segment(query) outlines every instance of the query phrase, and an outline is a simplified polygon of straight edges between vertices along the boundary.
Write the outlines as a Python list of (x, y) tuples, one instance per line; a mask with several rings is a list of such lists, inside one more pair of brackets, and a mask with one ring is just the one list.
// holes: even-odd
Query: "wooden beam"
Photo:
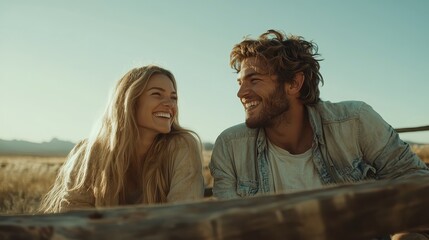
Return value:
[(324, 239), (328, 240), (343, 239), (369, 239), (395, 232), (429, 229), (429, 176), (405, 180), (386, 180), (330, 187), (323, 189), (292, 194), (280, 194), (225, 201), (207, 200), (185, 204), (171, 204), (155, 206), (134, 206), (89, 210), (73, 211), (61, 214), (0, 216), (0, 239), (260, 239)]
[(425, 126), (417, 127), (401, 128), (395, 128), (396, 132), (400, 133), (411, 132), (424, 131), (428, 131), (429, 129), (429, 125)]

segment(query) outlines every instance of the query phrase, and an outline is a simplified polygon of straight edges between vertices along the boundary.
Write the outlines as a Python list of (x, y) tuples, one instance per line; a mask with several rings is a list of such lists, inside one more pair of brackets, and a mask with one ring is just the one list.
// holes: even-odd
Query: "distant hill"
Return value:
[[(60, 140), (54, 137), (51, 141), (47, 142), (38, 143), (26, 141), (18, 140), (4, 140), (0, 139), (0, 155), (19, 155), (42, 156), (66, 156), (76, 144), (72, 142)], [(203, 143), (204, 150), (209, 151), (213, 150), (213, 143), (207, 142)], [(412, 146), (425, 147), (429, 146), (426, 144), (418, 143), (410, 141), (406, 141)]]
[[(50, 142), (46, 142), (38, 143), (26, 141), (18, 140), (4, 140), (0, 139), (0, 155), (18, 155), (41, 156), (66, 156), (71, 150), (75, 145), (75, 143), (67, 141), (60, 140), (54, 137)], [(212, 150), (214, 144), (205, 142), (203, 145), (205, 150)]]
[(54, 138), (49, 142), (36, 143), (32, 142), (19, 140), (13, 140), (9, 141), (0, 139), (0, 155), (30, 155), (35, 156), (33, 155), (40, 156), (66, 156), (70, 151), (74, 147), (75, 143), (67, 141), (60, 140), (56, 138)]

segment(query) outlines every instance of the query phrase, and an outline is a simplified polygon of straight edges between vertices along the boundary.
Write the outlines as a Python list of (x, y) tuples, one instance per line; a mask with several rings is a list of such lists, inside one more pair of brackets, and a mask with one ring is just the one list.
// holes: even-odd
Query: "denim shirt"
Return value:
[[(310, 123), (314, 133), (312, 149), (314, 164), (324, 185), (356, 182), (368, 179), (390, 179), (425, 175), (429, 175), (429, 170), (416, 154), (412, 152), (409, 145), (401, 140), (395, 130), (388, 124), (368, 105), (363, 102), (352, 101), (338, 103), (320, 102), (314, 106), (307, 106)], [(227, 199), (257, 195), (267, 193), (275, 193), (269, 182), (271, 175), (267, 157), (268, 156), (267, 141), (264, 129), (248, 129), (245, 124), (240, 124), (227, 129), (221, 133), (215, 143), (209, 167), (214, 180), (213, 195), (220, 199)], [(278, 169), (282, 173), (287, 174), (287, 169)]]

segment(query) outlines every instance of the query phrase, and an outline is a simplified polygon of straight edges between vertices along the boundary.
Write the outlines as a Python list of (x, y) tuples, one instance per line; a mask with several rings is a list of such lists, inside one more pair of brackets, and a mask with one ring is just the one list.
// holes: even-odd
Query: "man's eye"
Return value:
[(256, 83), (260, 81), (260, 79), (251, 79), (252, 84), (253, 83)]
[(176, 96), (172, 96), (171, 99), (175, 101), (177, 101), (178, 97)]

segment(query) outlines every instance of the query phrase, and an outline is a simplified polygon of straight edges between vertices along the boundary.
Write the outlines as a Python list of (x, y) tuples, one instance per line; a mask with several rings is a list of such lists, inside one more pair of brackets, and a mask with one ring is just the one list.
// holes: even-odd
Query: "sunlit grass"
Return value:
[(429, 164), (429, 145), (412, 145), (412, 149), (425, 163)]
[(37, 212), (38, 207), (40, 203), (41, 198), (48, 190), (53, 183), (58, 170), (64, 161), (65, 157), (40, 157), (24, 156), (20, 157), (16, 156), (12, 157), (0, 156), (0, 214), (10, 214), (33, 213)]

